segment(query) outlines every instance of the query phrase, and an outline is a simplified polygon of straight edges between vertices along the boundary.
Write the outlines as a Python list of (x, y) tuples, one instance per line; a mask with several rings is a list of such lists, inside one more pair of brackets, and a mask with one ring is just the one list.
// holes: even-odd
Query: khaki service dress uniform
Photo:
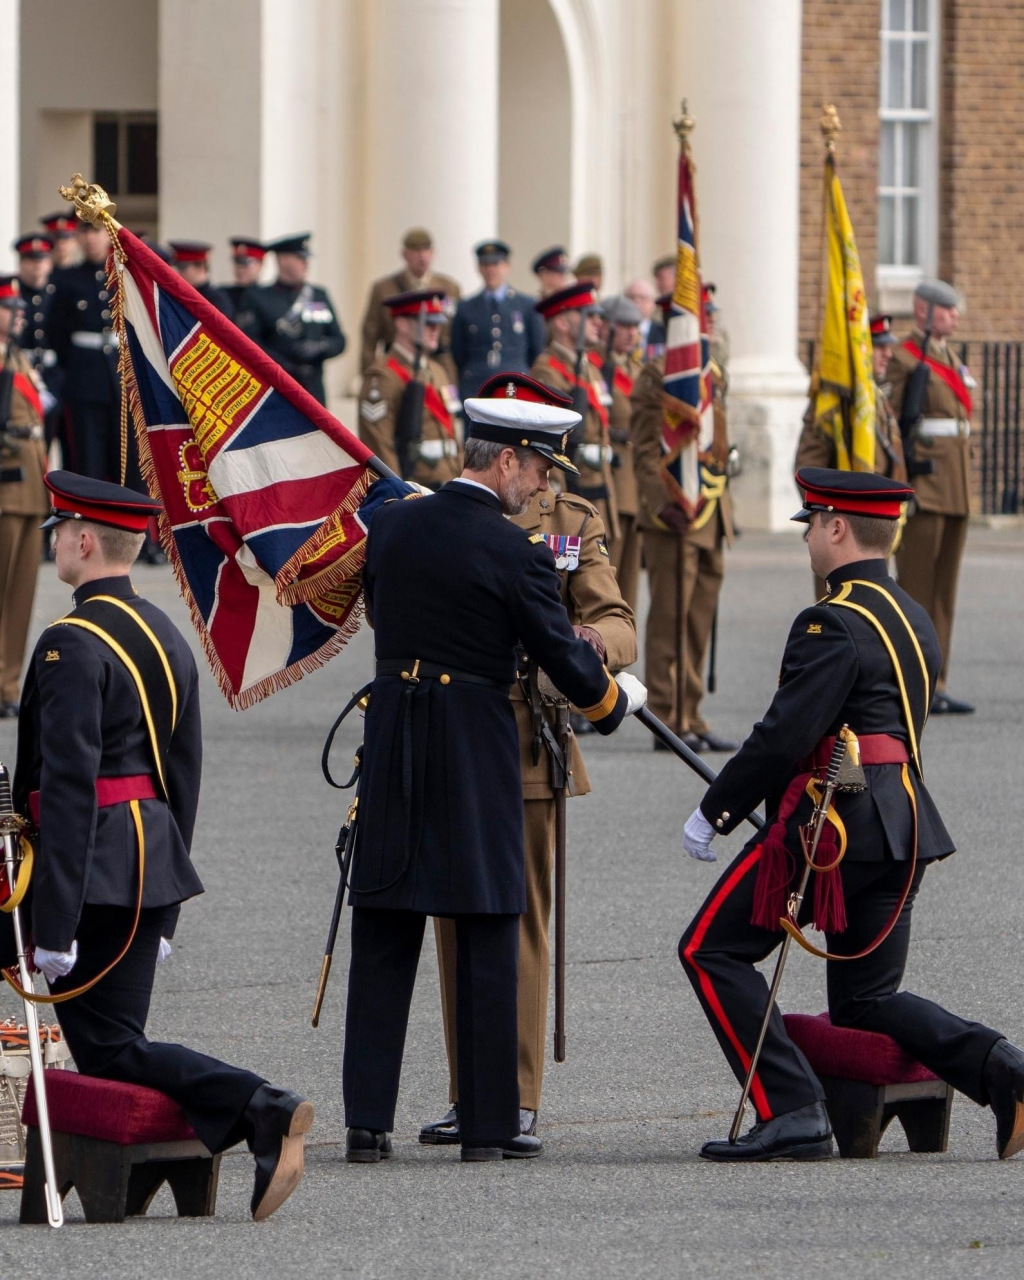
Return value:
[[(611, 560), (618, 576), (620, 591), (632, 610), (636, 610), (641, 558), (641, 540), (637, 524), (639, 501), (633, 458), (633, 447), (630, 432), (631, 412), (631, 397), (636, 377), (644, 364), (637, 353), (611, 355), (614, 366), (609, 413), (609, 432), (613, 453), (613, 479), (619, 525), (619, 537), (611, 549)], [(603, 368), (600, 353), (593, 351), (588, 354), (599, 371)]]
[(576, 451), (575, 461), (580, 471), (580, 477), (575, 490), (596, 507), (604, 524), (610, 552), (614, 550), (620, 536), (615, 486), (612, 470), (613, 453), (609, 431), (609, 412), (611, 397), (600, 371), (586, 358), (582, 361), (579, 385), (574, 374), (576, 352), (552, 341), (534, 362), (529, 375), (570, 396), (577, 385), (586, 386), (588, 406), (582, 426), (582, 445)]
[[(456, 416), (456, 394), (444, 366), (434, 358), (425, 355), (423, 374), (426, 389), (418, 460), (411, 480), (435, 490), (460, 474), (462, 463), (462, 448)], [(359, 409), (359, 438), (398, 474), (402, 474), (395, 446), (395, 431), (404, 390), (414, 373), (414, 356), (396, 343), (386, 357), (371, 366), (364, 376)]]
[[(398, 272), (373, 282), (361, 326), (360, 371), (365, 374), (372, 365), (380, 362), (393, 342), (395, 333), (392, 313), (384, 304), (385, 299), (405, 292), (435, 289), (445, 290), (452, 312), (460, 297), (460, 288), (456, 281), (443, 274), (431, 273), (419, 280), (406, 268)], [(457, 384), (457, 372), (450, 353), (450, 318), (442, 328), (437, 359), (447, 370), (447, 383)]]
[[(944, 340), (930, 340), (926, 355), (949, 371), (946, 380), (933, 368), (930, 374), (922, 420), (914, 430), (913, 455), (915, 462), (934, 462), (933, 474), (912, 476), (910, 481), (915, 491), (915, 513), (908, 519), (896, 558), (899, 584), (926, 609), (938, 635), (943, 657), (936, 690), (945, 690), (949, 665), (959, 572), (965, 545), (970, 508), (970, 407), (969, 374), (955, 351)], [(899, 418), (908, 378), (919, 361), (904, 342), (894, 348), (888, 371), (894, 415)], [(908, 340), (920, 350), (925, 335), (915, 329)]]
[[(539, 1110), (544, 1067), (550, 966), (549, 930), (555, 833), (555, 804), (550, 782), (550, 761), (543, 747), (537, 764), (532, 759), (534, 728), (531, 708), (518, 682), (510, 690), (519, 733), (524, 805), (524, 842), (527, 906), (520, 920), (518, 980), (519, 1087), (521, 1108)], [(541, 534), (552, 543), (562, 587), (562, 599), (573, 623), (598, 630), (606, 648), (605, 666), (614, 673), (630, 665), (637, 657), (635, 618), (620, 592), (605, 543), (604, 526), (596, 509), (579, 495), (539, 493), (526, 512), (512, 521), (531, 534)], [(450, 1074), (450, 1102), (456, 1103), (455, 958), (455, 928), (452, 919), (436, 919), (435, 924), (441, 982), (446, 1045)], [(587, 794), (591, 787), (576, 735), (570, 734), (569, 795)], [(542, 697), (545, 718), (554, 726), (555, 698)]]
[(721, 368), (712, 361), (714, 432), (711, 446), (700, 457), (703, 505), (685, 535), (683, 595), (685, 606), (684, 676), (682, 730), (702, 736), (710, 729), (699, 711), (705, 692), (703, 672), (715, 613), (724, 577), (725, 561), (723, 545), (733, 546), (734, 531), (731, 500), (726, 472), (729, 450), (725, 403), (726, 377)]
[(39, 525), (50, 509), (50, 498), (43, 482), (47, 459), (38, 376), (22, 350), (4, 352), (0, 367), (11, 361), (15, 375), (7, 430), (0, 438), (0, 705), (13, 706), (19, 702), (19, 685), (36, 587), (37, 569), (41, 555), (43, 535)]

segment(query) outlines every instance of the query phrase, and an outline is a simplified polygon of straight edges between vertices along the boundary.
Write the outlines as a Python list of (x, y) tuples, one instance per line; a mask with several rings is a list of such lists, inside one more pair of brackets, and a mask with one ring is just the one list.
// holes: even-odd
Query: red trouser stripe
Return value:
[[(689, 942), (683, 952), (683, 958), (698, 974), (701, 990), (711, 1010), (737, 1054), (744, 1072), (748, 1070), (752, 1059), (741, 1043), (728, 1019), (709, 976), (696, 961), (695, 956), (719, 909), (738, 884), (760, 857), (761, 845), (757, 845), (735, 869), (716, 894), (700, 919)], [(751, 1089), (751, 1095), (759, 1120), (770, 1120), (773, 1114), (759, 1076), (755, 1073)]]

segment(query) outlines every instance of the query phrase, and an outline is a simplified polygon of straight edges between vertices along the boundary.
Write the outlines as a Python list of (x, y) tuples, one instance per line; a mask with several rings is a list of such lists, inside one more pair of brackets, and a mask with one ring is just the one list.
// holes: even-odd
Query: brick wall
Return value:
[(824, 147), (819, 125), (823, 100), (834, 103), (843, 127), (837, 143), (837, 164), (860, 255), (869, 302), (874, 303), (874, 281), (877, 245), (877, 179), (879, 124), (879, 0), (804, 0), (803, 11), (800, 178), (800, 334), (805, 338), (816, 335), (820, 328), (820, 298)]
[[(939, 271), (962, 291), (966, 304), (959, 336), (966, 340), (1024, 338), (1024, 122), (1020, 109), (1024, 69), (1024, 4), (1019, 0), (941, 0), (940, 104)], [(821, 141), (818, 125), (823, 98), (835, 102), (843, 124), (838, 153), (839, 168), (862, 260), (869, 301), (874, 305), (877, 238), (877, 167), (881, 0), (805, 0), (803, 10), (801, 157), (800, 328), (802, 338), (816, 334), (821, 225)]]

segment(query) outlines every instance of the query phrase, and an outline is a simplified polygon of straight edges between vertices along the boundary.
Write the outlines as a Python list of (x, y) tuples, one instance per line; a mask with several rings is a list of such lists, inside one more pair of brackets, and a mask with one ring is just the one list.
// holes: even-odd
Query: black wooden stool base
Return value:
[[(179, 1216), (213, 1216), (215, 1209), (221, 1155), (212, 1155), (199, 1140), (124, 1145), (74, 1134), (54, 1132), (52, 1138), (56, 1178), (62, 1200), (73, 1185), (77, 1192), (87, 1223), (120, 1223), (126, 1216), (144, 1215), (164, 1181), (170, 1186)], [(27, 1132), (27, 1148), (20, 1214), (21, 1223), (45, 1223), (47, 1219), (42, 1154), (38, 1130), (30, 1127)]]
[(911, 1152), (941, 1152), (946, 1151), (954, 1089), (943, 1081), (934, 1079), (919, 1082), (877, 1086), (852, 1079), (819, 1075), (826, 1094), (826, 1104), (841, 1157), (851, 1158), (875, 1158), (881, 1139), (893, 1117), (901, 1122)]

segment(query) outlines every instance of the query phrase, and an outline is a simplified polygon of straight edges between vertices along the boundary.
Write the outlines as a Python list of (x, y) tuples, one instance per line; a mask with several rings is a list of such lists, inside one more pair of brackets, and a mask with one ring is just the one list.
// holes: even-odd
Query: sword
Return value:
[[(805, 852), (805, 867), (797, 890), (790, 894), (786, 909), (788, 918), (796, 923), (805, 894), (821, 835), (831, 802), (839, 782), (840, 771), (847, 748), (848, 725), (843, 725), (836, 738), (825, 776), (822, 794), (807, 825), (800, 833)], [(729, 1143), (736, 1143), (742, 1124), (744, 1111), (749, 1095), (774, 1008), (792, 938), (787, 932), (782, 944), (769, 992), (766, 1010), (729, 1135)]]
[[(35, 1006), (30, 1000), (24, 1000), (31, 1069), (37, 1110), (38, 1129), (44, 1169), (47, 1216), (50, 1227), (60, 1228), (63, 1224), (62, 1200), (56, 1178), (45, 1081), (45, 1072), (39, 1038), (39, 1025)], [(0, 833), (3, 843), (3, 856), (9, 890), (14, 894), (16, 867), (18, 861), (17, 840), (23, 823), (14, 810), (7, 767), (0, 762)], [(21, 985), (27, 991), (33, 991), (33, 979), (29, 970), (21, 925), (19, 908), (15, 906), (10, 912), (18, 961)]]
[(344, 903), (344, 897), (356, 841), (362, 749), (361, 744), (356, 755), (355, 793), (347, 812), (345, 824), (340, 829), (336, 843), (335, 850), (339, 865), (340, 876), (315, 998), (311, 1024), (314, 1029), (318, 1027), (331, 966)]
[(566, 901), (566, 797), (569, 742), (569, 712), (567, 703), (559, 702), (556, 709), (555, 735), (562, 752), (561, 768), (553, 761), (553, 784), (555, 808), (555, 866), (554, 870), (555, 912), (555, 1017), (553, 1057), (556, 1062), (564, 1062), (566, 1057), (565, 1018), (565, 923)]

